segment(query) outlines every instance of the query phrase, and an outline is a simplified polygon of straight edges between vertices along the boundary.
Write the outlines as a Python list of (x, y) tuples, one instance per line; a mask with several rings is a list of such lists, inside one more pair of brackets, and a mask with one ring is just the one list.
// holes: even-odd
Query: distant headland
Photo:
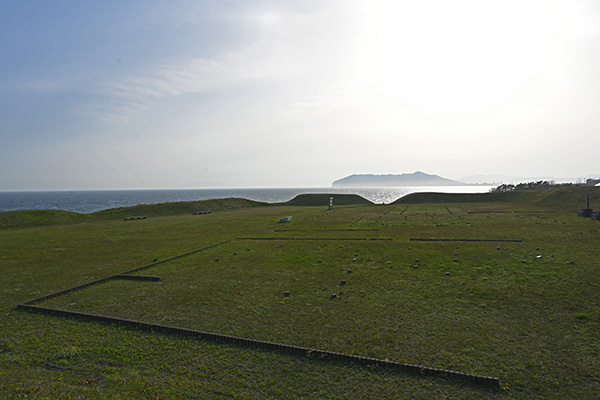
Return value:
[(332, 187), (346, 186), (347, 187), (376, 187), (399, 186), (461, 186), (466, 184), (461, 182), (426, 173), (419, 171), (413, 173), (395, 174), (380, 175), (370, 174), (354, 174), (344, 178), (334, 181)]

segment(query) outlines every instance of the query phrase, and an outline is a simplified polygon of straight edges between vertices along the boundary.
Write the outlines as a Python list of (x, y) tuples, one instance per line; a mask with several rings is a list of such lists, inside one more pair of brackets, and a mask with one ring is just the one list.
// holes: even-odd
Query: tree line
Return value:
[(557, 186), (553, 181), (531, 181), (533, 182), (520, 183), (516, 185), (510, 184), (502, 184), (496, 187), (491, 189), (490, 192), (493, 193), (508, 192), (516, 190), (537, 190), (546, 189)]

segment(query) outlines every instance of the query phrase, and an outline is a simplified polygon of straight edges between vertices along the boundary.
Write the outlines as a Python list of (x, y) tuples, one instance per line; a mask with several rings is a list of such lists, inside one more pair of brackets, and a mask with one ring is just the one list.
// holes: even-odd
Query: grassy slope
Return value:
[(470, 194), (452, 193), (436, 193), (432, 192), (412, 193), (399, 199), (391, 204), (415, 204), (438, 203), (474, 203), (507, 202), (511, 202), (520, 200), (527, 194), (523, 192), (518, 192), (497, 193), (474, 193)]
[(126, 217), (139, 216), (151, 217), (181, 215), (204, 211), (220, 211), (245, 208), (263, 207), (269, 204), (238, 198), (230, 198), (183, 202), (178, 202), (142, 205), (104, 210), (89, 214), (83, 214), (59, 210), (25, 210), (0, 212), (0, 229), (17, 228), (23, 228), (37, 226), (68, 224), (82, 222), (92, 222), (100, 220), (122, 219)]
[(332, 197), (334, 198), (333, 202), (334, 206), (361, 205), (373, 205), (373, 203), (357, 195), (351, 194), (303, 194), (297, 196), (293, 199), (285, 203), (286, 205), (303, 206), (327, 206), (329, 203), (329, 198)]
[(599, 200), (600, 196), (600, 187), (568, 186), (564, 186), (554, 189), (538, 191), (534, 191), (531, 196), (532, 200), (535, 204), (556, 209), (581, 209), (585, 207), (585, 197), (586, 193), (589, 194), (590, 200), (590, 207), (596, 210), (600, 210), (600, 204)]
[(269, 204), (238, 198), (230, 198), (226, 199), (217, 199), (196, 201), (141, 205), (105, 210), (94, 213), (97, 218), (123, 218), (129, 216), (145, 216), (150, 217), (189, 214), (202, 211), (220, 211), (245, 208), (263, 207)]
[[(498, 398), (591, 398), (600, 390), (598, 337), (600, 330), (598, 259), (591, 250), (598, 243), (598, 222), (576, 217), (580, 192), (557, 192), (560, 200), (547, 193), (508, 203), (439, 203), (349, 207), (296, 207), (288, 206), (243, 208), (200, 216), (185, 214), (127, 222), (112, 218), (81, 224), (46, 226), (0, 231), (0, 260), (3, 276), (0, 287), (0, 397), (14, 398), (27, 394), (31, 398), (228, 398)], [(293, 343), (501, 377), (511, 390), (499, 395), (437, 379), (421, 378), (308, 360), (210, 343), (130, 331), (122, 328), (19, 312), (13, 307), (26, 300), (230, 238), (231, 237), (393, 237), (393, 242), (287, 241), (260, 242), (240, 240), (143, 272), (163, 278), (160, 284), (113, 282), (46, 303), (67, 308)], [(524, 243), (502, 244), (499, 252), (495, 243), (410, 243), (410, 237), (520, 238)], [(466, 214), (470, 211), (531, 209), (533, 204), (540, 210), (557, 210), (552, 214)], [(544, 206), (574, 201), (569, 211)], [(293, 222), (282, 225), (277, 222), (281, 215), (294, 215)], [(342, 301), (330, 302), (329, 293), (340, 293)], [(284, 301), (281, 291), (290, 289), (292, 296)], [(345, 288), (339, 286), (340, 278), (349, 281)], [(412, 268), (419, 257), (419, 269)]]
[(503, 203), (510, 202), (524, 205), (550, 207), (554, 209), (566, 209), (577, 210), (585, 207), (585, 194), (589, 192), (590, 198), (590, 207), (596, 210), (600, 207), (598, 200), (600, 196), (600, 187), (591, 187), (566, 185), (555, 188), (542, 190), (528, 191), (516, 191), (501, 193), (478, 193), (470, 194), (448, 193), (413, 193), (399, 199), (391, 204), (456, 203), (487, 203), (498, 202)]
[(67, 224), (89, 221), (89, 216), (82, 214), (59, 210), (20, 210), (18, 211), (8, 211), (0, 212), (0, 229), (25, 228), (36, 226)]
[[(267, 203), (258, 202), (239, 198), (215, 199), (208, 200), (141, 205), (103, 210), (89, 214), (83, 214), (59, 210), (24, 210), (0, 212), (0, 229), (25, 228), (37, 226), (57, 225), (102, 220), (121, 219), (126, 217), (139, 216), (151, 217), (181, 215), (204, 211), (218, 211), (279, 205), (312, 206), (327, 206), (330, 194), (305, 194), (296, 197), (288, 202), (271, 205)], [(358, 195), (335, 194), (335, 205), (357, 205), (374, 204)]]

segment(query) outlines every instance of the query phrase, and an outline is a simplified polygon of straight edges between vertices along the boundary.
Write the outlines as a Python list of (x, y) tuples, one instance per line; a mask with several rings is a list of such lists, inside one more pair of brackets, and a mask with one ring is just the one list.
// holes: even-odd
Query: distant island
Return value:
[(370, 174), (354, 174), (344, 178), (334, 181), (331, 187), (338, 187), (342, 186), (351, 187), (376, 187), (399, 186), (458, 186), (465, 185), (464, 183), (445, 178), (435, 175), (428, 174), (418, 171), (413, 173), (380, 175)]

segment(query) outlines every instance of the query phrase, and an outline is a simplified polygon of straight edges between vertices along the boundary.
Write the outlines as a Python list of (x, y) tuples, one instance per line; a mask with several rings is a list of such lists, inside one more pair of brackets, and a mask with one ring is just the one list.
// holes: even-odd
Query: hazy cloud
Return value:
[(264, 0), (223, 2), (185, 1), (73, 3), (59, 1), (50, 7), (41, 2), (18, 2), (3, 15), (0, 40), (8, 61), (0, 66), (0, 112), (3, 122), (0, 168), (16, 172), (0, 176), (0, 188), (109, 188), (174, 187), (210, 182), (241, 186), (322, 186), (351, 173), (399, 173), (420, 170), (453, 178), (480, 173), (532, 176), (580, 176), (596, 169), (597, 159), (593, 146), (600, 124), (597, 109), (600, 104), (600, 6), (592, 0), (425, 1), (298, 1), (280, 2)]

